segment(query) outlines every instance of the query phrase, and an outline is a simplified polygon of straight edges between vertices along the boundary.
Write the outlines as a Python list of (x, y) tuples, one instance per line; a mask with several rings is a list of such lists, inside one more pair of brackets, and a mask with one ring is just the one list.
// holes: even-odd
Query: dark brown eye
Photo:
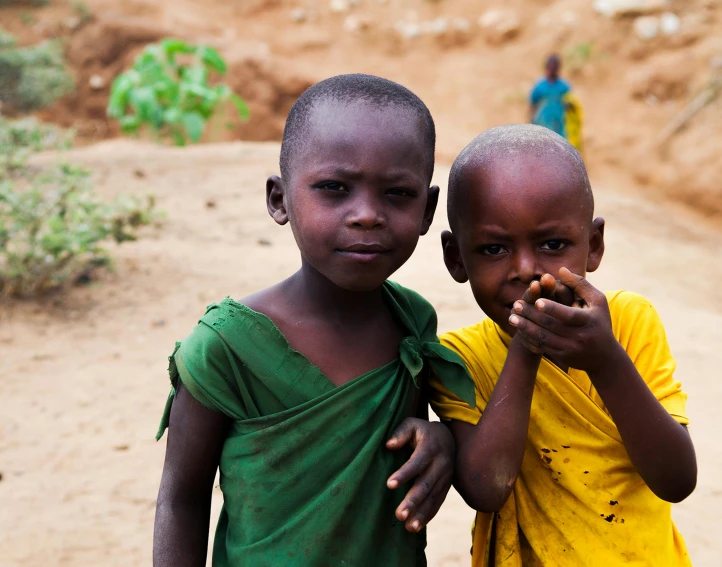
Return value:
[(542, 249), (546, 250), (557, 251), (561, 250), (567, 246), (566, 242), (559, 240), (551, 240), (546, 242), (542, 245)]
[(503, 246), (495, 244), (493, 245), (486, 245), (481, 247), (481, 253), (487, 255), (492, 256), (496, 256), (500, 254), (504, 251)]

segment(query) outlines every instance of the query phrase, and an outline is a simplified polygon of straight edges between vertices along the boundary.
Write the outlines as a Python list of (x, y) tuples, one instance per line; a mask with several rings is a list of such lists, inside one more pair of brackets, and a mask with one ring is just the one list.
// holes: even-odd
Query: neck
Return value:
[(304, 260), (301, 269), (287, 280), (288, 290), (297, 300), (293, 301), (305, 311), (307, 310), (326, 319), (339, 322), (356, 321), (363, 320), (377, 316), (379, 309), (384, 307), (382, 287), (369, 291), (350, 291), (339, 287), (308, 264)]

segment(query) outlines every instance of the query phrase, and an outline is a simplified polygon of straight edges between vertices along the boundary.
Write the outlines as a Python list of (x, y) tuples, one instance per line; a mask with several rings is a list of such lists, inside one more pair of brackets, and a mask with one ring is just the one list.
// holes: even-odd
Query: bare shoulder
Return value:
[(237, 301), (250, 309), (266, 316), (277, 324), (286, 317), (292, 309), (293, 303), (288, 288), (288, 280), (284, 280), (274, 285), (249, 295)]

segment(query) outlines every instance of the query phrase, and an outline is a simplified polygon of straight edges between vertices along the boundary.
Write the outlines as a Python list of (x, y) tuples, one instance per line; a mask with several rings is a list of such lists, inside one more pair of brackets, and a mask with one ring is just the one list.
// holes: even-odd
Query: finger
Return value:
[(522, 300), (532, 304), (541, 297), (542, 291), (541, 284), (537, 281), (532, 281), (528, 288), (523, 295)]
[(419, 531), (433, 519), (438, 512), (446, 497), (451, 485), (451, 478), (444, 482), (439, 481), (432, 489), (430, 493), (419, 505), (417, 509), (406, 521), (405, 526), (408, 531), (415, 532)]
[(543, 274), (540, 280), (541, 293), (541, 297), (546, 298), (554, 299), (554, 294), (557, 282), (555, 278), (550, 274)]
[(404, 465), (391, 475), (387, 481), (387, 488), (394, 489), (403, 484), (418, 476), (427, 468), (433, 457), (434, 451), (429, 449), (425, 449), (422, 447), (416, 449), (412, 454), (409, 459)]
[[(438, 500), (440, 495), (443, 499), (450, 488), (452, 479), (451, 466), (436, 463), (429, 466), (425, 472), (417, 478), (413, 485), (397, 508), (396, 513), (397, 519), (406, 520), (407, 528), (419, 528), (412, 531), (418, 531), (428, 521), (430, 512), (434, 503), (428, 500)], [(418, 526), (414, 526), (415, 520), (418, 521)]]
[(414, 439), (418, 431), (418, 418), (406, 418), (392, 433), (386, 444), (387, 449), (398, 450)]
[(566, 306), (556, 302), (544, 299), (539, 299), (535, 304), (535, 308), (545, 314), (559, 321), (564, 325), (579, 327), (587, 325), (591, 317), (589, 310), (575, 306)]
[(574, 292), (568, 287), (560, 282), (555, 280), (555, 288), (553, 298), (556, 302), (566, 306), (571, 306), (577, 304), (576, 306), (580, 306), (583, 302), (575, 297)]
[(559, 271), (560, 281), (574, 292), (575, 296), (584, 300), (585, 303), (590, 305), (594, 304), (600, 293), (587, 279), (579, 275), (573, 273), (563, 266)]
[(513, 314), (510, 318), (510, 323), (524, 334), (525, 340), (529, 341), (534, 345), (546, 352), (549, 347), (557, 349), (563, 348), (568, 343), (564, 338), (542, 327), (530, 320)]
[[(530, 321), (531, 321), (553, 333), (560, 334), (564, 332), (566, 325), (551, 315), (546, 313), (534, 305), (530, 305), (520, 301), (516, 301), (513, 306), (513, 312)], [(539, 302), (543, 301), (546, 303), (553, 302), (549, 300), (540, 299)]]

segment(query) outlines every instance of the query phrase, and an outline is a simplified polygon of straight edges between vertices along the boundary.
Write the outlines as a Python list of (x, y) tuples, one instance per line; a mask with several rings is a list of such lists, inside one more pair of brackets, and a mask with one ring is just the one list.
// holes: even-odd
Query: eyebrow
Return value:
[[(533, 239), (538, 239), (567, 233), (573, 230), (576, 225), (565, 222), (562, 224), (554, 222), (540, 225), (530, 234)], [(474, 237), (492, 240), (507, 241), (512, 239), (512, 233), (504, 228), (494, 225), (485, 225), (483, 228), (473, 231)]]
[[(317, 177), (340, 177), (355, 180), (362, 178), (364, 174), (363, 170), (334, 166), (325, 167), (321, 166), (312, 174)], [(392, 171), (387, 174), (382, 176), (383, 181), (391, 183), (398, 182), (421, 182), (422, 177), (406, 171), (400, 170)]]

